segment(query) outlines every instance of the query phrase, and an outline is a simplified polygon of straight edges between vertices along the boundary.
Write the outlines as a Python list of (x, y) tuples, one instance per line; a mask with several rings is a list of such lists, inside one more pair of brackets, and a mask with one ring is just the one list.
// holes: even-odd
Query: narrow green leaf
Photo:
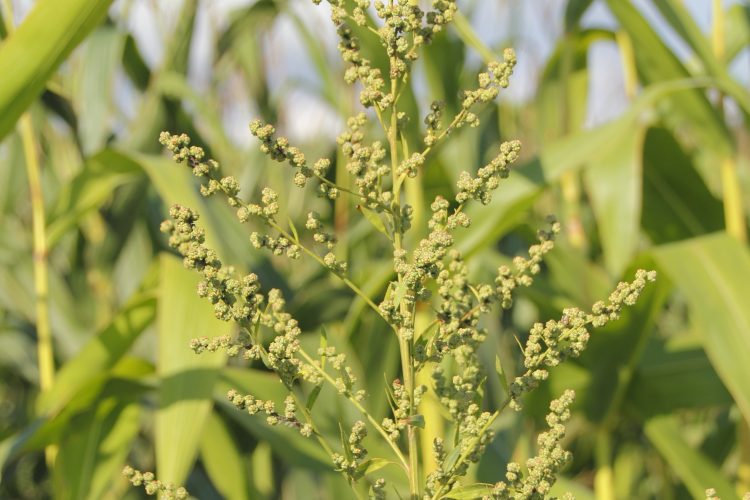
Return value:
[(309, 412), (313, 407), (322, 389), (322, 384), (317, 384), (311, 391), (307, 398), (305, 406)]
[(201, 436), (200, 445), (201, 461), (212, 483), (225, 498), (242, 500), (250, 498), (249, 483), (245, 461), (237, 444), (236, 439), (219, 416), (214, 411), (207, 420)]
[(738, 499), (733, 486), (716, 465), (712, 463), (690, 444), (685, 441), (680, 430), (680, 422), (676, 416), (659, 416), (647, 421), (644, 429), (649, 440), (670, 465), (677, 475), (684, 483), (693, 498), (705, 498), (705, 489), (714, 488), (723, 500)]
[(367, 460), (363, 462), (358, 466), (357, 470), (360, 474), (365, 475), (373, 473), (389, 465), (394, 465), (398, 466), (399, 464), (395, 462), (381, 458), (373, 458)]
[(107, 26), (96, 30), (83, 45), (84, 52), (79, 63), (77, 83), (73, 99), (78, 121), (78, 130), (84, 152), (87, 156), (104, 147), (112, 128), (114, 101), (113, 96), (115, 79), (124, 48), (125, 38), (122, 32), (113, 26)]
[(456, 445), (447, 456), (442, 466), (442, 470), (447, 473), (451, 471), (451, 470), (458, 460), (461, 454), (461, 448)]
[(48, 246), (53, 247), (65, 233), (75, 226), (88, 214), (101, 207), (104, 202), (111, 197), (114, 190), (119, 186), (136, 180), (143, 172), (139, 164), (128, 157), (114, 150), (104, 150), (87, 160), (81, 172), (68, 184), (64, 186), (59, 195), (54, 208), (48, 219)]
[(348, 444), (348, 437), (346, 432), (344, 429), (343, 424), (340, 420), (338, 423), (340, 439), (341, 446), (343, 450), (344, 455), (348, 461), (352, 461), (352, 453)]
[(52, 389), (43, 395), (37, 403), (37, 409), (40, 414), (59, 412), (74, 395), (96, 380), (106, 376), (107, 371), (114, 367), (129, 349), (145, 328), (153, 323), (156, 312), (156, 302), (153, 290), (147, 287), (146, 290), (133, 297), (107, 327), (89, 341), (79, 353), (64, 365), (57, 374), (55, 384)]
[(642, 150), (645, 133), (644, 129), (636, 126), (631, 128), (618, 142), (617, 147), (606, 149), (604, 153), (591, 158), (591, 166), (585, 172), (585, 180), (599, 231), (605, 265), (611, 276), (620, 277), (634, 256), (639, 244), (642, 197)]
[(473, 484), (456, 487), (446, 494), (445, 498), (457, 500), (474, 500), (478, 498), (491, 497), (494, 486), (493, 484), (476, 483), (478, 484)]
[(496, 355), (495, 361), (495, 365), (496, 373), (503, 389), (505, 391), (504, 396), (510, 395), (508, 380), (507, 379), (507, 375), (504, 370), (499, 356)]
[(119, 479), (119, 474), (130, 449), (130, 445), (137, 435), (139, 428), (140, 406), (133, 403), (119, 403), (113, 397), (100, 402), (91, 410), (74, 418), (66, 428), (63, 440), (60, 444), (53, 475), (53, 483), (55, 487), (55, 498), (75, 500), (82, 499), (95, 500), (103, 498), (115, 479)]
[(291, 217), (287, 217), (288, 221), (288, 223), (291, 233), (294, 237), (296, 241), (299, 241), (299, 237), (298, 232), (294, 223)]
[(724, 227), (724, 215), (721, 201), (712, 194), (696, 170), (691, 157), (684, 152), (679, 144), (667, 130), (662, 128), (652, 128), (647, 132), (643, 151), (643, 208), (641, 226), (653, 243), (660, 244), (689, 238), (720, 230)]
[(155, 430), (157, 473), (161, 479), (178, 484), (183, 483), (197, 454), (199, 441), (203, 426), (211, 410), (213, 390), (226, 356), (223, 352), (196, 354), (188, 347), (191, 339), (204, 336), (219, 336), (228, 333), (230, 325), (214, 318), (212, 306), (195, 293), (199, 275), (185, 268), (178, 258), (163, 254), (160, 260), (160, 297), (157, 314), (158, 355), (157, 372), (160, 380), (159, 393), (159, 408), (156, 413)]
[(747, 382), (750, 378), (750, 310), (747, 306), (747, 299), (750, 295), (750, 252), (747, 247), (724, 233), (691, 239), (684, 242), (658, 247), (652, 251), (659, 265), (669, 276), (681, 292), (686, 296), (690, 309), (691, 319), (700, 333), (703, 345), (716, 371), (735, 400), (746, 421), (750, 421), (750, 386)]
[(357, 208), (371, 225), (380, 232), (390, 238), (390, 236), (381, 217), (375, 212), (361, 205), (357, 205)]
[(18, 118), (41, 93), (44, 89), (47, 81), (75, 47), (99, 24), (106, 14), (112, 0), (69, 0), (62, 2), (55, 0), (41, 0), (36, 2), (32, 10), (11, 37), (4, 40), (0, 45), (0, 93), (0, 140), (2, 140), (14, 126)]

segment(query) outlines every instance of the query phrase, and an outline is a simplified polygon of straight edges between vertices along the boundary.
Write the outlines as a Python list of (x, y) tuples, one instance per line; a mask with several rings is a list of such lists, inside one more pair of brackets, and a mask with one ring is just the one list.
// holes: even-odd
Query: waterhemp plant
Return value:
[[(242, 198), (238, 180), (221, 174), (220, 167), (185, 135), (161, 134), (160, 142), (201, 180), (201, 194), (224, 196), (239, 220), (257, 229), (248, 235), (252, 247), (292, 259), (312, 258), (353, 291), (388, 325), (400, 348), (400, 377), (386, 382), (385, 392), (392, 413), (381, 421), (368, 412), (368, 399), (382, 396), (363, 391), (344, 355), (325, 343), (314, 353), (300, 347), (301, 325), (287, 310), (281, 291), (265, 288), (256, 274), (239, 275), (206, 245), (198, 214), (189, 207), (173, 206), (161, 229), (169, 235), (169, 244), (183, 256), (185, 265), (203, 276), (196, 293), (213, 303), (216, 318), (239, 325), (237, 335), (192, 340), (194, 352), (222, 350), (251, 362), (259, 362), (276, 374), (289, 393), (282, 405), (232, 390), (226, 395), (238, 411), (264, 415), (268, 424), (294, 427), (303, 438), (317, 440), (331, 458), (331, 467), (345, 475), (356, 495), (381, 499), (403, 493), (390, 488), (378, 473), (385, 465), (399, 467), (408, 481), (408, 498), (546, 498), (559, 472), (571, 458), (560, 445), (574, 394), (567, 390), (549, 405), (548, 430), (538, 437), (537, 455), (523, 464), (505, 463), (505, 480), (494, 484), (474, 484), (465, 477), (494, 437), (494, 423), (502, 411), (520, 411), (524, 395), (548, 377), (548, 370), (585, 350), (591, 328), (616, 320), (623, 306), (634, 304), (654, 272), (638, 271), (632, 283), (620, 283), (607, 300), (595, 303), (590, 311), (567, 308), (560, 319), (534, 324), (522, 347), (523, 367), (510, 381), (500, 372), (507, 397), (502, 405), (492, 408), (483, 399), (483, 388), (488, 375), (476, 352), (488, 336), (481, 320), (511, 306), (515, 290), (530, 285), (561, 226), (552, 218), (526, 256), (513, 258), (512, 266), (499, 267), (494, 283), (471, 282), (466, 263), (453, 245), (457, 231), (471, 231), (471, 220), (464, 208), (473, 203), (487, 204), (519, 155), (519, 141), (501, 143), (494, 158), (476, 172), (462, 172), (454, 191), (431, 201), (427, 235), (419, 237), (412, 228), (414, 208), (405, 202), (405, 188), (426, 165), (432, 151), (459, 128), (477, 126), (482, 105), (493, 102), (508, 84), (517, 60), (513, 50), (504, 50), (502, 61), (492, 62), (478, 77), (477, 87), (465, 91), (456, 116), (445, 116), (443, 103), (433, 102), (427, 115), (421, 144), (410, 143), (403, 132), (406, 121), (419, 118), (402, 112), (400, 102), (421, 48), (455, 18), (455, 1), (434, 0), (426, 12), (413, 1), (330, 0), (331, 18), (339, 38), (338, 48), (346, 64), (345, 81), (360, 88), (359, 99), (364, 111), (348, 119), (346, 129), (337, 139), (351, 182), (345, 182), (331, 174), (331, 160), (324, 158), (312, 162), (269, 124), (253, 121), (249, 130), (259, 140), (262, 153), (293, 169), (293, 183), (300, 189), (315, 189), (322, 198), (351, 197), (365, 218), (388, 240), (392, 249), (392, 278), (384, 293), (370, 298), (347, 276), (348, 261), (339, 257), (336, 234), (315, 211), (308, 212), (303, 231), (278, 217), (281, 201), (275, 191), (265, 186), (256, 201)], [(357, 409), (360, 420), (340, 422), (341, 440), (333, 441), (319, 430), (313, 413), (315, 399), (328, 386)], [(419, 454), (418, 437), (426, 422), (419, 412), (421, 398), (431, 391), (450, 417), (445, 436), (432, 442), (433, 468)], [(389, 60), (387, 75), (362, 54), (354, 28), (378, 38)], [(157, 481), (152, 474), (126, 469), (131, 482), (168, 497), (185, 498), (187, 491)], [(368, 433), (388, 444), (390, 456), (371, 457), (363, 442)], [(433, 315), (426, 328), (415, 328), (417, 309)], [(430, 385), (417, 384), (419, 372), (429, 373)]]

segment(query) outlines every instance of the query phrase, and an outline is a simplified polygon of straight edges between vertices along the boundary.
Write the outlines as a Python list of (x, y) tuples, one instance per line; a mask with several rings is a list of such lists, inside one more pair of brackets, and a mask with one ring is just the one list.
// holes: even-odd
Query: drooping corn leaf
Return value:
[(686, 298), (690, 308), (690, 317), (699, 333), (705, 350), (714, 368), (733, 397), (746, 420), (750, 420), (750, 387), (747, 383), (750, 378), (750, 310), (747, 306), (747, 299), (750, 295), (750, 252), (746, 246), (723, 232), (654, 248), (653, 254), (657, 262)]
[(653, 418), (647, 421), (645, 427), (645, 433), (652, 445), (658, 450), (688, 489), (693, 497), (698, 498), (705, 496), (705, 491), (709, 488), (714, 488), (721, 499), (734, 499), (738, 498), (732, 485), (717, 466), (711, 462), (685, 440), (680, 431), (680, 421), (676, 416), (666, 415)]
[(66, 432), (56, 459), (53, 482), (56, 498), (75, 500), (81, 499), (94, 500), (103, 498), (105, 493), (111, 486), (113, 481), (119, 479), (120, 472), (130, 449), (131, 442), (135, 439), (139, 429), (140, 406), (133, 402), (125, 403), (119, 402), (112, 397), (98, 403), (85, 413), (73, 419), (66, 427)]
[(155, 419), (156, 460), (159, 477), (177, 484), (183, 483), (197, 455), (202, 429), (211, 411), (214, 386), (226, 358), (223, 352), (196, 354), (190, 349), (190, 340), (194, 338), (219, 336), (228, 333), (230, 325), (215, 319), (210, 303), (199, 297), (195, 291), (199, 278), (198, 273), (185, 268), (179, 258), (165, 254), (160, 257), (160, 277), (157, 325), (158, 346), (157, 373), (159, 377), (159, 406)]
[(245, 460), (230, 430), (217, 413), (213, 412), (209, 417), (207, 421), (201, 437), (200, 446), (201, 461), (216, 489), (226, 498), (242, 500), (252, 498)]
[(106, 14), (112, 0), (71, 0), (64, 2), (53, 0), (39, 0), (12, 36), (0, 43), (0, 81), (0, 141), (4, 138), (13, 127), (20, 116), (42, 92), (48, 80), (74, 48), (99, 24)]

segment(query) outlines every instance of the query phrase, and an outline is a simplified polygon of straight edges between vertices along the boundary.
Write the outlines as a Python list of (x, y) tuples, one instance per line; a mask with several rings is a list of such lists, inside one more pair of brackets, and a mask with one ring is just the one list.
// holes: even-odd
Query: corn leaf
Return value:
[(189, 343), (192, 338), (223, 335), (229, 331), (229, 324), (215, 319), (211, 305), (196, 295), (195, 290), (199, 279), (198, 274), (184, 268), (180, 260), (172, 256), (163, 255), (160, 260), (160, 297), (157, 313), (158, 352), (157, 371), (160, 381), (159, 392), (159, 406), (155, 420), (156, 459), (158, 475), (164, 480), (179, 484), (183, 483), (197, 455), (201, 432), (211, 410), (213, 390), (226, 357), (224, 353), (204, 353), (198, 356), (190, 348)]
[(746, 421), (750, 421), (750, 387), (747, 383), (750, 378), (750, 310), (747, 306), (747, 299), (750, 295), (750, 252), (747, 247), (723, 232), (682, 242), (658, 247), (652, 252), (659, 265), (669, 276), (676, 286), (685, 296), (690, 307), (691, 318), (700, 334), (704, 348), (714, 368), (735, 400)]
[(670, 465), (688, 489), (693, 498), (701, 498), (705, 496), (706, 489), (713, 488), (717, 491), (718, 496), (723, 499), (734, 499), (738, 498), (732, 485), (725, 477), (717, 466), (712, 463), (691, 445), (685, 441), (680, 430), (680, 420), (675, 416), (669, 415), (652, 418), (645, 424), (645, 433), (649, 440)]
[(103, 19), (112, 0), (70, 0), (63, 2), (56, 0), (39, 0), (24, 21), (13, 34), (0, 44), (0, 93), (0, 141), (4, 138), (12, 129), (20, 116), (43, 91), (47, 81), (71, 52)]

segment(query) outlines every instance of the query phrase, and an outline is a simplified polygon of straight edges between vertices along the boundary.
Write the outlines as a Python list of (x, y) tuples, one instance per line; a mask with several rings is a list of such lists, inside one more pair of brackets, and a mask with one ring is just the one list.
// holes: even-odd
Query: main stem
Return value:
[[(396, 99), (398, 88), (397, 79), (391, 78), (391, 92), (394, 99), (388, 135), (391, 164), (391, 171), (393, 187), (394, 219), (394, 251), (400, 251), (402, 247), (402, 229), (398, 220), (400, 213), (400, 195), (401, 183), (398, 172), (398, 128)], [(415, 408), (414, 401), (415, 375), (412, 354), (412, 339), (406, 339), (399, 333), (398, 335), (404, 386), (409, 398), (409, 416), (414, 415)], [(407, 429), (408, 455), (409, 465), (408, 469), (410, 496), (412, 500), (419, 498), (419, 465), (417, 428), (408, 422)], [(413, 324), (414, 318), (414, 311), (402, 300), (400, 307), (400, 312), (405, 321)], [(403, 278), (399, 273), (397, 281), (402, 282)]]
[[(48, 281), (46, 224), (41, 183), (41, 171), (30, 112), (26, 112), (21, 116), (19, 129), (23, 144), (32, 212), (33, 254), (34, 283), (36, 299), (35, 303), (38, 365), (40, 390), (42, 394), (47, 392), (52, 388), (55, 373), (53, 347), (49, 313), (49, 292)], [(56, 451), (55, 447), (51, 445), (45, 448), (46, 463), (51, 466), (54, 462)]]
[[(33, 264), (34, 277), (37, 348), (40, 393), (48, 392), (53, 386), (55, 374), (54, 357), (49, 312), (49, 301), (48, 254), (45, 211), (41, 180), (41, 169), (30, 111), (26, 111), (19, 120), (19, 131), (22, 141), (29, 188), (32, 216)], [(12, 3), (7, 0), (2, 0), (5, 27), (8, 34), (14, 33), (13, 12)], [(45, 449), (45, 456), (48, 467), (53, 466), (57, 450), (56, 445), (48, 445)]]

